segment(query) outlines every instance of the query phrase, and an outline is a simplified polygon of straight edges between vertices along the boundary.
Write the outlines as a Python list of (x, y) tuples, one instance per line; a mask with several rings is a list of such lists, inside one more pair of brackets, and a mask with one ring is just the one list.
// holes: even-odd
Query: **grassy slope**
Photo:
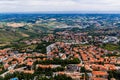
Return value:
[(0, 41), (4, 43), (4, 42), (8, 42), (17, 40), (21, 38), (23, 36), (16, 32), (6, 31), (4, 31), (0, 30)]
[[(30, 38), (33, 37), (31, 38), (39, 36), (42, 32), (47, 32), (48, 30), (48, 28), (40, 26), (33, 25), (35, 26), (31, 27), (27, 26), (21, 28), (17, 28), (7, 27), (9, 28), (5, 27), (1, 29), (0, 30), (0, 46), (3, 46), (9, 44), (11, 42), (17, 41), (21, 39), (26, 37)], [(9, 30), (6, 30), (7, 29)]]

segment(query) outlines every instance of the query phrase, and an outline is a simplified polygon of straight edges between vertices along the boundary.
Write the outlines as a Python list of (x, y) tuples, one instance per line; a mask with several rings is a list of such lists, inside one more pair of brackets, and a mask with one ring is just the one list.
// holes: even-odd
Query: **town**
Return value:
[[(120, 19), (114, 15), (111, 17), (105, 19), (106, 15), (89, 15), (71, 15), (46, 15), (30, 15), (30, 17), (25, 15), (21, 17), (20, 13), (18, 17), (14, 16), (13, 18), (6, 18), (0, 19), (0, 54), (0, 80), (119, 80), (120, 78), (120, 34), (119, 21)], [(23, 22), (24, 18), (26, 20)], [(9, 16), (11, 17), (11, 15), (7, 15)]]
[[(120, 56), (119, 58), (120, 54), (119, 52), (115, 52), (106, 50), (92, 45), (90, 46), (80, 45), (71, 43), (57, 42), (52, 44), (47, 47), (47, 52), (46, 54), (38, 53), (16, 53), (10, 49), (9, 48), (7, 49), (0, 50), (0, 60), (1, 66), (4, 65), (0, 69), (3, 73), (0, 76), (4, 77), (6, 76), (10, 77), (11, 76), (7, 74), (12, 74), (16, 72), (27, 74), (35, 75), (35, 74), (37, 75), (31, 78), (35, 80), (36, 80), (37, 76), (38, 78), (37, 74), (41, 74), (42, 76), (40, 77), (47, 76), (49, 80), (49, 78), (59, 75), (65, 75), (72, 78), (74, 80), (108, 80), (108, 76), (112, 74), (108, 71), (120, 70), (119, 63), (120, 65)], [(43, 71), (47, 71), (48, 69), (48, 73)], [(113, 80), (115, 78), (111, 79)], [(52, 71), (54, 72), (49, 72)], [(15, 74), (14, 76), (16, 76)]]

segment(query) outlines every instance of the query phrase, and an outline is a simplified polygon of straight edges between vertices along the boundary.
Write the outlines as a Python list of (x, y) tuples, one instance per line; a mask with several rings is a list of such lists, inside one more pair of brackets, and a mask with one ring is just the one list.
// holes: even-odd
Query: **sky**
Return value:
[(0, 0), (0, 13), (6, 13), (13, 12), (11, 13), (20, 12), (120, 12), (120, 0)]

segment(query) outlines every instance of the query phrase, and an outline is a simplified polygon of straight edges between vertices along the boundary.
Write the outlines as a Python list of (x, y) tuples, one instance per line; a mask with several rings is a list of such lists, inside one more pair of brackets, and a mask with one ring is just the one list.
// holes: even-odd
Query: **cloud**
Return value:
[(0, 12), (40, 12), (47, 11), (45, 12), (50, 11), (110, 11), (114, 12), (115, 11), (120, 11), (119, 9), (120, 7), (120, 0), (0, 0)]

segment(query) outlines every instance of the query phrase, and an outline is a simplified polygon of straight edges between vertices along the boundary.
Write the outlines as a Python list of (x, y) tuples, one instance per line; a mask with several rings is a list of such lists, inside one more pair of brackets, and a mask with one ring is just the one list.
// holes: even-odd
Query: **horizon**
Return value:
[(107, 12), (109, 11), (103, 12), (96, 12), (88, 11), (90, 12), (86, 11), (82, 11), (84, 12), (79, 11), (75, 12), (71, 11), (47, 11), (45, 12), (0, 12), (0, 14), (120, 14), (120, 12)]
[(31, 0), (1, 0), (0, 3), (1, 7), (0, 8), (0, 13), (45, 13), (43, 12), (47, 13), (51, 12), (50, 13), (60, 12), (61, 13), (67, 12), (68, 14), (68, 12), (77, 13), (120, 13), (119, 6), (120, 8), (120, 1), (116, 0), (102, 0), (98, 1), (94, 0), (90, 1), (91, 0), (33, 0), (35, 1)]

